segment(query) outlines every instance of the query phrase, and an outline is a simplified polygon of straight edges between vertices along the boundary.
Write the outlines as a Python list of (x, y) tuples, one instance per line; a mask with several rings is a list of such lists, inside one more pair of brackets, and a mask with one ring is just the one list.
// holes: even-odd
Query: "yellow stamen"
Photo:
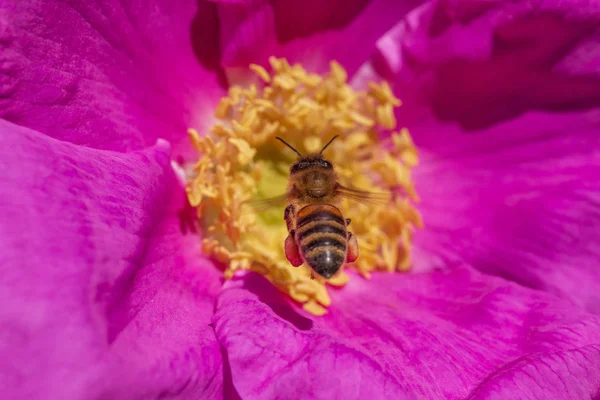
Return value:
[[(418, 154), (407, 129), (391, 133), (396, 126), (394, 108), (401, 104), (386, 83), (370, 83), (366, 91), (355, 91), (347, 84), (347, 72), (336, 62), (331, 62), (331, 72), (325, 76), (309, 74), (299, 65), (290, 65), (286, 60), (271, 57), (270, 61), (271, 73), (259, 65), (250, 65), (262, 84), (245, 87), (232, 86), (227, 97), (221, 99), (214, 113), (218, 120), (205, 136), (191, 128), (188, 132), (194, 148), (202, 154), (195, 165), (187, 189), (189, 202), (197, 208), (197, 215), (203, 226), (203, 251), (225, 265), (224, 276), (229, 280), (237, 270), (252, 270), (265, 276), (276, 286), (314, 315), (324, 315), (331, 302), (326, 286), (344, 286), (350, 278), (343, 270), (327, 281), (320, 277), (311, 280), (308, 266), (293, 268), (285, 257), (283, 245), (287, 233), (283, 215), (284, 203), (262, 210), (246, 203), (251, 199), (272, 197), (283, 193), (286, 188), (289, 166), (294, 158), (273, 139), (279, 135), (303, 153), (318, 151), (335, 133), (341, 136), (326, 153), (334, 165), (343, 184), (374, 192), (396, 191), (387, 204), (362, 204), (343, 198), (340, 208), (345, 216), (352, 219), (350, 229), (358, 239), (360, 255), (357, 261), (347, 266), (369, 279), (372, 271), (406, 271), (410, 266), (413, 229), (422, 226), (421, 217), (412, 202), (418, 200), (411, 177), (411, 170), (418, 162)], [(407, 196), (396, 192), (400, 187)]]
[(262, 67), (262, 66), (254, 64), (250, 64), (249, 68), (257, 74), (264, 82), (269, 83), (271, 82), (271, 78), (267, 71)]

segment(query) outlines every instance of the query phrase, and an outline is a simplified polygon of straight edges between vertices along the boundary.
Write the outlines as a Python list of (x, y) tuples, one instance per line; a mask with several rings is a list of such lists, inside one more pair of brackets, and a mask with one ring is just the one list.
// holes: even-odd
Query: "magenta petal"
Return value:
[(1, 120), (0, 125), (0, 162), (3, 172), (0, 178), (0, 238), (0, 304), (0, 379), (4, 396), (10, 398), (60, 398), (79, 399), (102, 398), (152, 398), (177, 394), (190, 397), (219, 397), (222, 391), (222, 358), (212, 330), (209, 326), (213, 300), (219, 288), (218, 274), (199, 254), (198, 238), (191, 235), (182, 238), (177, 212), (184, 206), (184, 195), (170, 168), (168, 143), (161, 141), (147, 150), (127, 154), (91, 149), (56, 140), (34, 131)]
[(311, 319), (297, 313), (265, 279), (251, 274), (228, 284), (219, 299), (214, 320), (218, 340), (225, 349), (231, 366), (233, 383), (242, 398), (335, 398), (344, 399), (367, 398), (416, 398), (439, 399), (490, 398), (501, 392), (501, 398), (590, 398), (596, 394), (600, 383), (600, 372), (594, 367), (600, 359), (600, 349), (596, 339), (600, 332), (600, 319), (546, 293), (527, 289), (500, 279), (487, 276), (465, 267), (457, 267), (450, 271), (405, 275), (375, 274), (370, 282), (356, 277), (344, 288), (331, 294), (333, 303), (327, 316)]
[(406, 1), (382, 0), (346, 0), (326, 1), (314, 0), (301, 2), (279, 1), (259, 1), (219, 2), (219, 11), (223, 60), (224, 66), (246, 68), (249, 63), (266, 64), (269, 56), (285, 57), (292, 62), (302, 62), (310, 71), (321, 72), (327, 69), (331, 60), (337, 60), (352, 74), (371, 54), (375, 49), (376, 40), (403, 17), (410, 10), (422, 2), (417, 0)]
[(595, 313), (600, 312), (600, 233), (596, 227), (600, 224), (600, 193), (596, 184), (600, 171), (600, 126), (597, 112), (566, 114), (532, 114), (485, 130), (469, 133), (460, 129), (425, 119), (412, 130), (418, 144), (421, 140), (425, 159), (415, 171), (415, 178), (422, 201), (419, 205), (426, 227), (415, 235), (415, 267), (420, 268), (442, 267), (452, 262), (466, 262), (483, 271), (505, 277), (532, 288), (547, 290), (569, 299)]
[(533, 110), (568, 111), (587, 109), (600, 106), (600, 43), (596, 30), (600, 23), (600, 5), (596, 2), (582, 3), (578, 1), (547, 1), (531, 4), (525, 1), (508, 2), (498, 1), (486, 2), (462, 1), (458, 2), (433, 2), (412, 13), (377, 42), (378, 51), (363, 71), (374, 71), (383, 77), (395, 82), (395, 89), (408, 105), (425, 105), (432, 108), (439, 119), (458, 123), (468, 130), (482, 129)]
[[(210, 71), (212, 59), (218, 59), (218, 52), (205, 55), (202, 66), (192, 48), (190, 27), (198, 6), (196, 1), (111, 1), (98, 4), (91, 2), (29, 1), (11, 0), (2, 5), (2, 44), (0, 117), (63, 140), (96, 148), (116, 150), (138, 149), (153, 144), (157, 138), (165, 138), (174, 144), (174, 157), (185, 153), (189, 148), (186, 130), (191, 126), (204, 130), (218, 98), (224, 93), (218, 84), (216, 74)], [(204, 38), (205, 48), (209, 48), (212, 38), (207, 34)]]
[(600, 223), (600, 193), (596, 182), (600, 171), (600, 43), (596, 32), (600, 22), (600, 8), (596, 2), (584, 4), (575, 1), (520, 2), (466, 2), (435, 2), (413, 13), (378, 43), (380, 53), (362, 72), (379, 74), (394, 79), (396, 92), (405, 102), (396, 115), (401, 124), (408, 126), (422, 155), (422, 161), (414, 176), (422, 201), (419, 205), (426, 228), (417, 233), (414, 266), (424, 270), (463, 261), (485, 272), (502, 276), (529, 287), (551, 291), (596, 313), (600, 313), (600, 231), (594, 227)]

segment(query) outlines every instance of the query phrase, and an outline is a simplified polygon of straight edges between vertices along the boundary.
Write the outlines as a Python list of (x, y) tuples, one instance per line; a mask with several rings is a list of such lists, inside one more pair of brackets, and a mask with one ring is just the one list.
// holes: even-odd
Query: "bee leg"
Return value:
[(284, 212), (284, 220), (285, 220), (288, 231), (289, 232), (294, 229), (295, 225), (295, 218), (296, 212), (295, 208), (293, 204), (289, 204), (286, 208)]
[(311, 269), (311, 280), (314, 280), (315, 278), (314, 273)]
[(294, 239), (294, 233), (292, 230), (285, 240), (285, 249), (286, 257), (291, 264), (295, 267), (297, 267), (303, 264), (303, 261), (298, 250), (297, 244)]
[(359, 254), (359, 250), (358, 243), (356, 237), (350, 232), (348, 232), (348, 245), (347, 262), (353, 262), (358, 258)]
[(349, 226), (351, 222), (351, 220), (352, 219), (348, 218), (346, 220), (346, 226)]

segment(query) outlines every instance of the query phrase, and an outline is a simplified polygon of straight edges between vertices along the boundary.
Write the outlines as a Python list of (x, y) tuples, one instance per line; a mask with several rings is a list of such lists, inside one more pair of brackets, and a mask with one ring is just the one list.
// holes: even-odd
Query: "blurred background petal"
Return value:
[[(0, 116), (13, 123), (34, 129), (55, 138), (95, 148), (125, 151), (151, 145), (160, 137), (169, 140), (173, 147), (173, 157), (186, 156), (190, 150), (186, 129), (191, 126), (201, 130), (210, 126), (214, 106), (223, 93), (218, 77), (218, 45), (216, 31), (218, 24), (214, 9), (194, 0), (173, 1), (100, 1), (70, 2), (37, 0), (3, 2), (0, 34), (2, 51), (0, 67)], [(191, 24), (194, 19), (202, 22), (203, 30), (193, 34), (202, 36), (203, 51), (196, 55), (191, 40)]]
[(387, 0), (346, 0), (324, 1), (317, 0), (301, 1), (269, 0), (250, 0), (248, 1), (217, 1), (220, 24), (222, 54), (224, 67), (231, 69), (246, 69), (249, 63), (256, 63), (266, 65), (269, 56), (285, 57), (291, 62), (301, 62), (309, 71), (320, 73), (328, 71), (330, 60), (339, 61), (349, 73), (353, 74), (357, 69), (374, 51), (377, 39), (405, 16), (407, 12), (423, 2), (418, 0), (401, 1)]
[(0, 208), (4, 216), (0, 220), (0, 302), (5, 305), (0, 309), (0, 378), (6, 398), (35, 398), (45, 393), (57, 398), (142, 398), (172, 396), (213, 398), (222, 396), (222, 358), (210, 324), (214, 298), (220, 287), (219, 272), (201, 256), (197, 236), (182, 237), (179, 213), (185, 202), (184, 194), (170, 167), (169, 146), (163, 141), (143, 151), (126, 154), (87, 148), (59, 141), (32, 130), (0, 121), (0, 166), (4, 172), (0, 178)]
[(429, 121), (414, 129), (415, 137), (427, 137), (426, 132), (437, 132), (439, 140), (452, 142), (453, 154), (432, 153), (414, 173), (422, 201), (420, 207), (427, 227), (416, 235), (415, 264), (437, 268), (460, 259), (485, 272), (505, 277), (528, 287), (550, 291), (596, 313), (600, 312), (600, 233), (596, 227), (600, 222), (600, 193), (596, 182), (600, 172), (600, 112), (560, 114), (533, 113), (473, 134), (457, 128)]
[(596, 338), (600, 332), (600, 319), (547, 293), (529, 289), (501, 279), (482, 274), (468, 266), (455, 266), (449, 270), (409, 275), (375, 273), (370, 281), (355, 276), (344, 289), (332, 293), (332, 305), (326, 317), (317, 318), (298, 313), (264, 278), (251, 273), (227, 283), (219, 299), (214, 320), (218, 340), (225, 349), (232, 372), (232, 380), (241, 398), (386, 398), (465, 399), (493, 398), (494, 394), (502, 394), (504, 398), (588, 398), (594, 396), (600, 383), (600, 373), (591, 366), (600, 362), (600, 347)]
[(446, 2), (428, 4), (414, 12), (378, 42), (378, 52), (355, 78), (358, 85), (369, 77), (385, 77), (394, 81), (395, 90), (405, 102), (396, 115), (400, 123), (408, 126), (422, 155), (421, 166), (415, 169), (415, 183), (422, 200), (419, 206), (426, 228), (416, 234), (415, 269), (426, 270), (462, 261), (487, 273), (499, 275), (528, 287), (550, 291), (596, 313), (600, 312), (600, 232), (595, 228), (600, 222), (600, 193), (596, 178), (600, 172), (600, 8), (597, 3), (561, 2), (542, 2), (534, 6), (527, 2)]

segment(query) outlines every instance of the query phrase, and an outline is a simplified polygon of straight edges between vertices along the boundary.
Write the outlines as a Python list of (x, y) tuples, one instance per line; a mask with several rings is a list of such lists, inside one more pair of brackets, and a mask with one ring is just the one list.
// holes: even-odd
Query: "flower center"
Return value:
[(395, 133), (396, 122), (393, 109), (401, 104), (386, 83), (369, 83), (367, 90), (357, 91), (348, 86), (346, 72), (337, 62), (332, 62), (330, 72), (324, 76), (308, 73), (299, 65), (290, 66), (285, 59), (270, 58), (271, 73), (256, 64), (250, 66), (261, 82), (247, 87), (232, 86), (227, 97), (222, 98), (214, 114), (218, 120), (206, 135), (201, 136), (192, 128), (189, 133), (193, 145), (201, 154), (188, 183), (187, 192), (191, 205), (197, 207), (197, 215), (203, 227), (203, 251), (223, 264), (225, 278), (231, 278), (237, 270), (252, 270), (263, 275), (312, 314), (323, 315), (331, 302), (327, 290), (327, 285), (342, 286), (350, 279), (342, 270), (327, 281), (322, 277), (312, 280), (310, 269), (305, 265), (295, 269), (286, 258), (284, 248), (287, 231), (283, 216), (285, 204), (262, 208), (248, 204), (249, 200), (273, 197), (285, 193), (291, 163), (295, 155), (273, 138), (280, 136), (302, 153), (317, 152), (333, 135), (340, 135), (327, 151), (327, 158), (333, 163), (341, 183), (361, 190), (377, 192), (388, 191), (393, 193), (388, 204), (363, 204), (343, 198), (339, 207), (344, 216), (352, 220), (350, 228), (358, 240), (360, 256), (352, 265), (366, 279), (373, 270), (406, 271), (410, 266), (413, 228), (422, 226), (421, 217), (412, 204), (418, 200), (411, 178), (411, 170), (418, 162), (417, 152), (406, 128)]

